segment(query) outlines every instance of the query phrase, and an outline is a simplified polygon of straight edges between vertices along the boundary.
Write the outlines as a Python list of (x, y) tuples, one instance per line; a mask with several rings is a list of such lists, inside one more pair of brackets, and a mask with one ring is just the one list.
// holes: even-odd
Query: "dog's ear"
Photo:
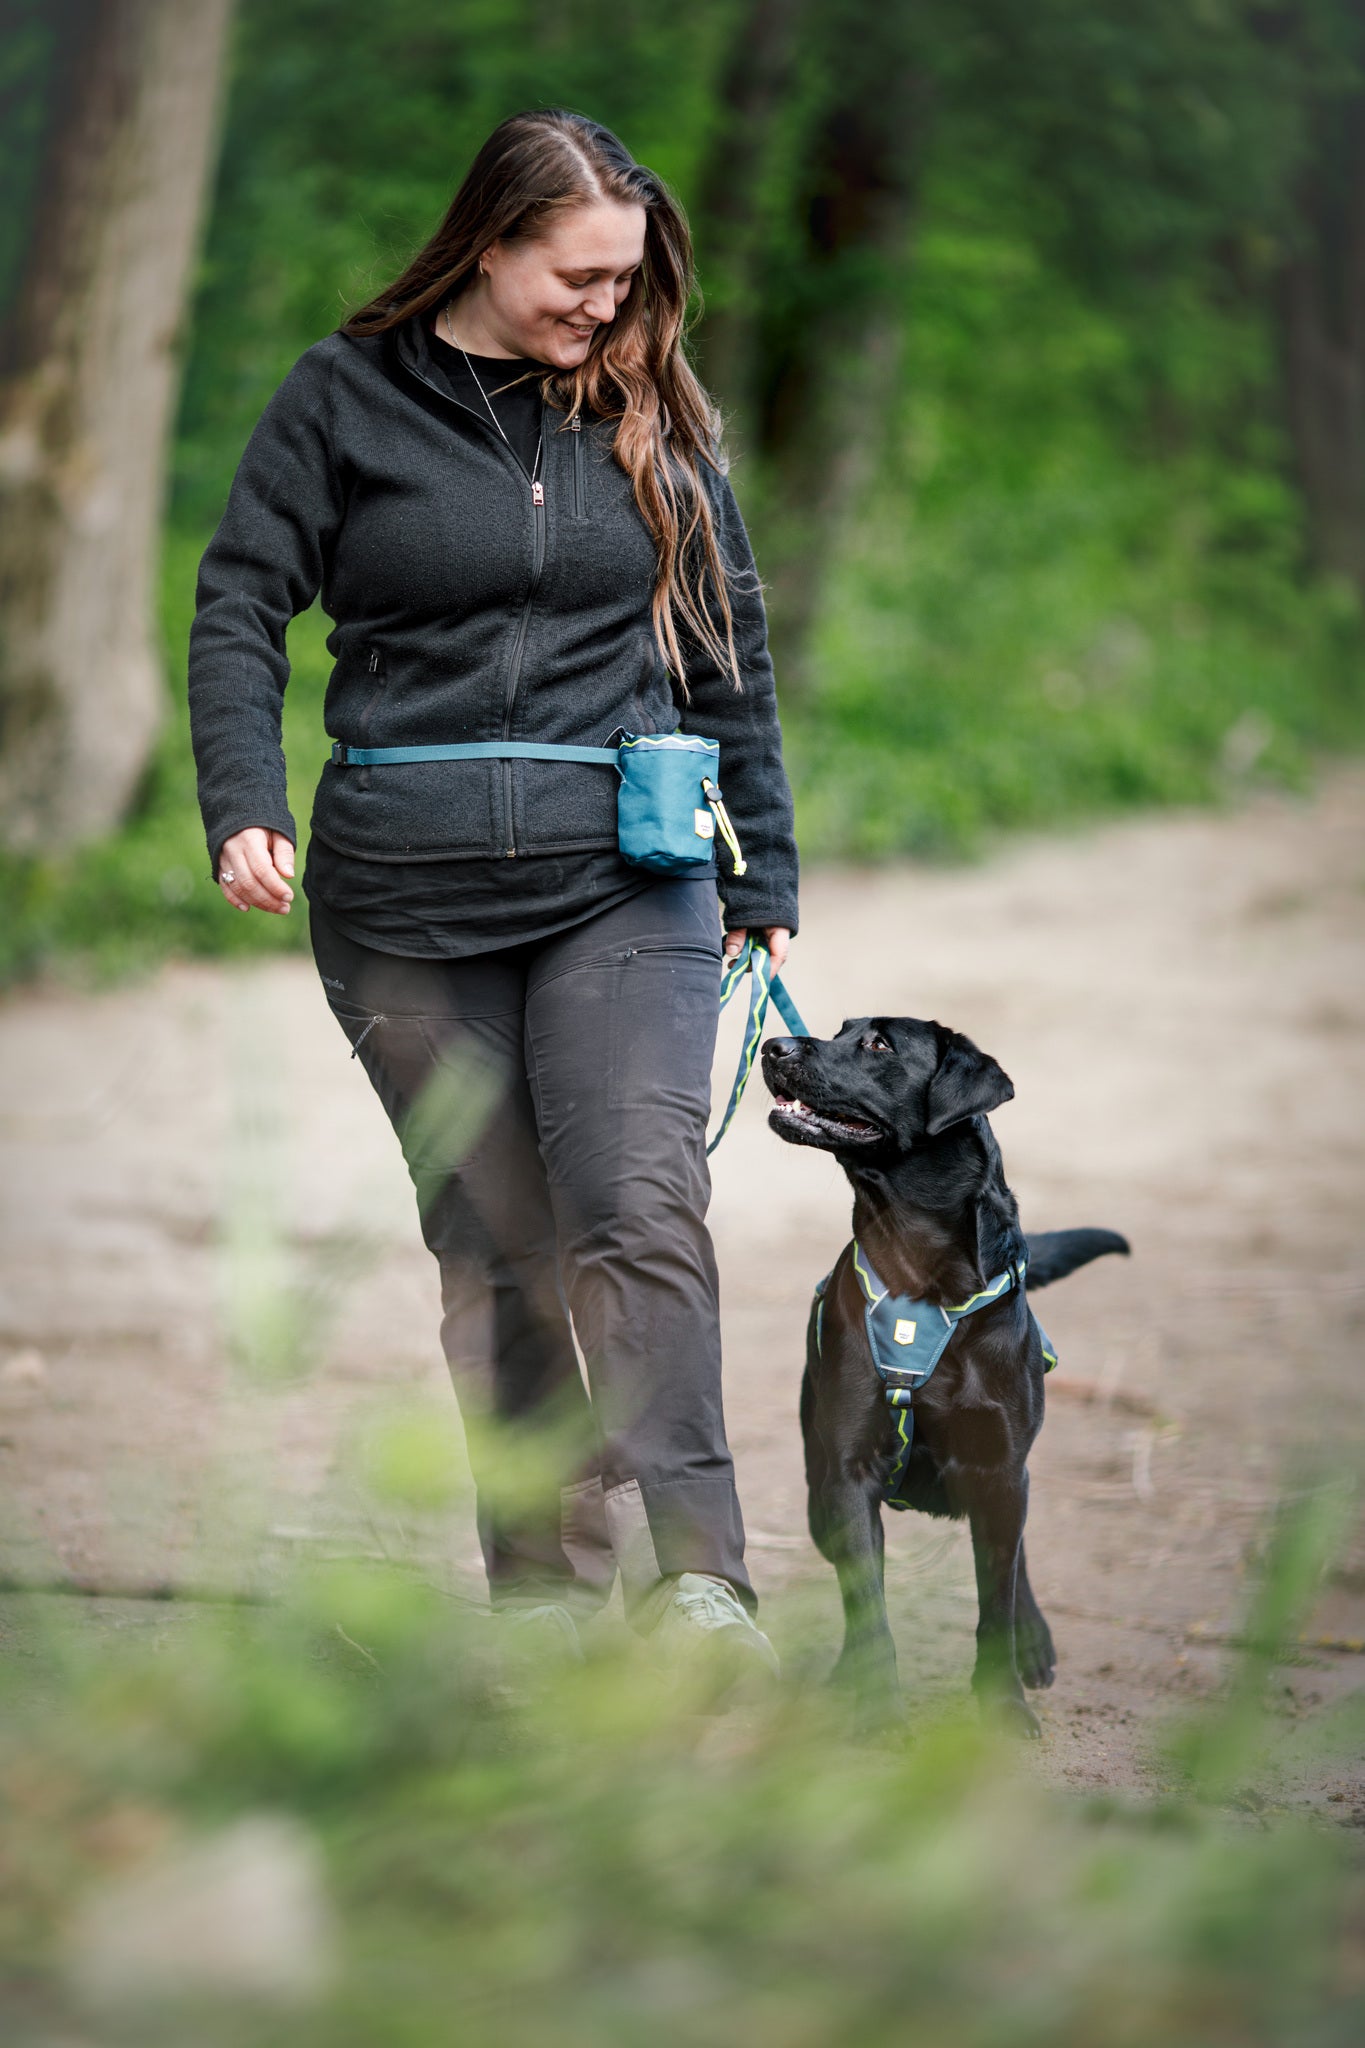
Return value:
[(926, 1102), (926, 1134), (934, 1137), (949, 1127), (976, 1114), (987, 1114), (1014, 1096), (1013, 1084), (995, 1060), (983, 1053), (961, 1033), (948, 1032), (938, 1067), (929, 1084)]

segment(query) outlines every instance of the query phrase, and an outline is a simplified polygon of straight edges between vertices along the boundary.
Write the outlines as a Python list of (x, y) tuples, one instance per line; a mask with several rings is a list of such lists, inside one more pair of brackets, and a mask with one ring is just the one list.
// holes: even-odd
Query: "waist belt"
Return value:
[[(331, 760), (339, 767), (456, 760), (512, 758), (574, 762), (615, 767), (629, 789), (634, 756), (655, 756), (655, 766), (664, 750), (674, 757), (690, 754), (708, 759), (718, 754), (717, 742), (680, 734), (625, 737), (621, 746), (601, 748), (563, 744), (499, 741), (387, 747), (356, 747), (337, 740), (331, 748)], [(746, 973), (751, 975), (749, 1007), (735, 1080), (716, 1135), (707, 1148), (708, 1157), (717, 1148), (732, 1120), (749, 1077), (770, 1000), (791, 1032), (799, 1036), (810, 1036), (781, 978), (771, 972), (771, 957), (766, 948), (747, 937), (739, 953), (723, 967), (719, 999), (722, 1012)], [(704, 774), (699, 781), (709, 811), (691, 813), (694, 832), (700, 834), (701, 822), (712, 812), (734, 856), (735, 873), (742, 876), (746, 867), (717, 786)], [(646, 857), (630, 850), (623, 831), (620, 841), (623, 857), (656, 872), (686, 872), (684, 861), (669, 853)]]
[[(865, 1323), (870, 1351), (892, 1416), (895, 1442), (894, 1463), (883, 1490), (886, 1504), (899, 1510), (916, 1504), (904, 1496), (914, 1432), (912, 1395), (930, 1379), (960, 1321), (1024, 1285), (1028, 1259), (1020, 1257), (962, 1305), (943, 1306), (906, 1295), (892, 1295), (877, 1275), (856, 1237), (851, 1243), (853, 1269), (865, 1302)], [(821, 1351), (824, 1298), (833, 1270), (816, 1286), (815, 1335), (817, 1354)], [(1058, 1363), (1054, 1347), (1038, 1323), (1046, 1372)]]
[(405, 762), (511, 758), (572, 761), (597, 765), (618, 766), (618, 749), (561, 744), (544, 744), (510, 741), (455, 743), (425, 746), (359, 747), (338, 741), (333, 743), (330, 759), (337, 766), (393, 765)]
[(625, 860), (657, 874), (683, 874), (711, 865), (717, 831), (729, 849), (736, 877), (746, 874), (746, 862), (716, 779), (720, 751), (718, 741), (679, 730), (660, 734), (629, 734), (618, 728), (619, 745), (601, 747), (510, 740), (374, 747), (333, 742), (330, 761), (339, 768), (478, 760), (566, 762), (615, 768), (620, 779), (617, 796), (619, 849)]

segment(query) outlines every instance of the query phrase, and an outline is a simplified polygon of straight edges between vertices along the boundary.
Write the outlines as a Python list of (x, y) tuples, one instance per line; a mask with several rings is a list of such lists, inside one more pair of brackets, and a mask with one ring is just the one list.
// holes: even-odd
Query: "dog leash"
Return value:
[(747, 936), (739, 952), (723, 967), (720, 991), (720, 1008), (722, 1013), (746, 973), (751, 976), (748, 1013), (736, 1076), (720, 1126), (707, 1148), (707, 1156), (715, 1151), (731, 1122), (748, 1081), (770, 1000), (792, 1034), (805, 1037), (811, 1036), (781, 978), (773, 972), (770, 951)]

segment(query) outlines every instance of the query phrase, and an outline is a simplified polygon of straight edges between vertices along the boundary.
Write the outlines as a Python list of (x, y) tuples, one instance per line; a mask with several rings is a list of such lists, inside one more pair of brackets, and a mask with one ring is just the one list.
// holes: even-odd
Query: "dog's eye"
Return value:
[(881, 1034), (876, 1032), (871, 1032), (865, 1035), (861, 1041), (861, 1049), (877, 1052), (891, 1052), (893, 1048), (889, 1041)]

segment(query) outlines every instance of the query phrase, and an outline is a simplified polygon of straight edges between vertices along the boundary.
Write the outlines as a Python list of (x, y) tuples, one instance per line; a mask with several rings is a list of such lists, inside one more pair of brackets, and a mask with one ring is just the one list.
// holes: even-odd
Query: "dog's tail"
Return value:
[(1110, 1253), (1129, 1255), (1129, 1242), (1116, 1232), (1095, 1227), (1027, 1234), (1028, 1260), (1026, 1280), (1029, 1291), (1051, 1284), (1097, 1258)]

